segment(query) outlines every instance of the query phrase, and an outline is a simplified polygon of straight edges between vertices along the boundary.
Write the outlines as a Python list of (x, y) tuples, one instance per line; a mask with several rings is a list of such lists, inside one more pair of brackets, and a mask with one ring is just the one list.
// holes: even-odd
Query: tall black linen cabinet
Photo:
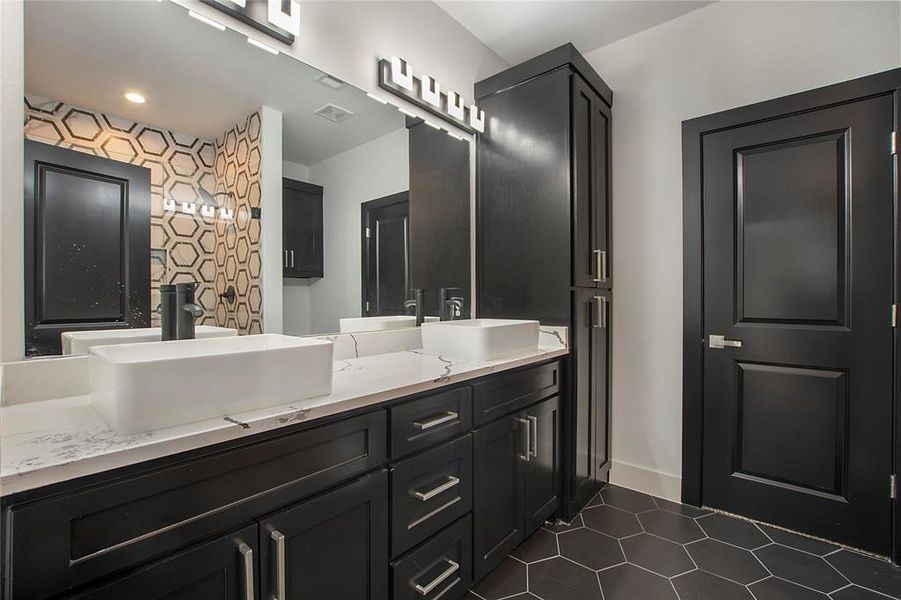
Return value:
[(571, 44), (567, 44), (475, 84), (476, 102), (486, 113), (486, 132), (479, 138), (477, 160), (477, 311), (481, 318), (537, 318), (545, 325), (569, 326), (571, 352), (563, 368), (562, 447), (563, 518), (570, 518), (584, 506), (608, 479), (610, 467), (610, 344), (612, 292), (610, 211), (611, 187), (611, 89)]

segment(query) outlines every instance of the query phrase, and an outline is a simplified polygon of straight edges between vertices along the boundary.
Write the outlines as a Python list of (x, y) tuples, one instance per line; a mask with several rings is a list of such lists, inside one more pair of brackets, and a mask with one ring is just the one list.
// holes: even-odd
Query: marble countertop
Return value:
[(16, 404), (0, 408), (0, 495), (6, 495), (246, 436), (363, 407), (564, 355), (568, 352), (562, 340), (544, 335), (537, 351), (510, 358), (483, 362), (451, 359), (425, 354), (419, 349), (337, 360), (334, 364), (333, 389), (330, 395), (135, 435), (119, 435), (113, 432), (93, 407), (89, 396), (77, 396)]

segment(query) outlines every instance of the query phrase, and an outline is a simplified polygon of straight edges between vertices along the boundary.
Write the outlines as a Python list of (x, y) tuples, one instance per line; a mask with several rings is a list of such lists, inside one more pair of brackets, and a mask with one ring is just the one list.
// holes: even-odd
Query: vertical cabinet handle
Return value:
[(243, 566), (244, 596), (244, 600), (254, 600), (254, 576), (253, 553), (252, 548), (245, 543), (241, 543), (238, 548), (241, 555)]
[(595, 271), (596, 275), (593, 279), (594, 282), (603, 282), (607, 281), (608, 277), (607, 250), (594, 249), (593, 252), (595, 259)]
[(529, 445), (529, 455), (534, 458), (538, 458), (537, 448), (538, 426), (538, 419), (536, 416), (528, 415), (527, 418), (530, 424), (529, 431), (530, 444)]
[(285, 554), (285, 535), (274, 529), (271, 533), (271, 538), (275, 544), (275, 554), (276, 596), (274, 600), (286, 600), (286, 577)]
[(444, 560), (448, 563), (449, 567), (430, 583), (424, 586), (419, 584), (415, 584), (416, 591), (423, 596), (426, 596), (434, 590), (438, 586), (459, 570), (460, 566), (457, 562), (445, 558)]
[(290, 267), (293, 268), (295, 267), (294, 252), (294, 250), (290, 250)]
[(525, 462), (530, 462), (531, 458), (531, 425), (528, 419), (518, 417), (514, 419), (519, 423), (525, 426), (526, 434), (523, 439), (524, 443), (524, 451), (519, 454), (519, 458)]
[(607, 297), (603, 296), (595, 296), (593, 299), (595, 306), (595, 315), (593, 327), (598, 328), (607, 328), (608, 322), (608, 307), (609, 301)]
[(284, 262), (284, 268), (288, 268), (288, 251), (286, 250), (284, 250), (284, 259), (283, 264)]

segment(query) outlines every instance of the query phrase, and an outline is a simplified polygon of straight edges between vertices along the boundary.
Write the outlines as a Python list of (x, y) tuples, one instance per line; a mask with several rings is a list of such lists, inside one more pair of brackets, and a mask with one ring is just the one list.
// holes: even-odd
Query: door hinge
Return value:
[(893, 131), (890, 136), (891, 140), (890, 143), (891, 155), (893, 155), (897, 154), (897, 133)]
[(366, 239), (370, 239), (371, 232), (369, 227), (367, 226), (365, 229), (365, 237)]
[(890, 499), (896, 499), (897, 495), (896, 482), (896, 477), (893, 473), (890, 477)]
[(891, 327), (896, 329), (897, 325), (897, 319), (898, 305), (895, 303), (891, 305)]

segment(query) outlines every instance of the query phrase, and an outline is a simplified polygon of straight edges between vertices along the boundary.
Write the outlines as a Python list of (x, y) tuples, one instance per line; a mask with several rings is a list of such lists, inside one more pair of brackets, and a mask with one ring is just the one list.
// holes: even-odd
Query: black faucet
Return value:
[(161, 341), (195, 339), (195, 321), (204, 315), (204, 309), (195, 301), (195, 295), (198, 283), (193, 282), (188, 283), (166, 284), (160, 286), (161, 301), (160, 305), (161, 323)]
[(415, 318), (416, 316), (415, 325), (418, 327), (423, 323), (424, 317), (423, 313), (424, 309), (424, 289), (420, 288), (416, 288), (412, 290), (414, 297), (413, 299), (406, 300), (404, 304), (405, 311), (411, 308), (415, 308)]
[(458, 295), (450, 295), (455, 292), (458, 292), (462, 289), (458, 287), (450, 287), (446, 288), (440, 288), (439, 297), (439, 321), (446, 321), (453, 320), (461, 315), (464, 298)]

